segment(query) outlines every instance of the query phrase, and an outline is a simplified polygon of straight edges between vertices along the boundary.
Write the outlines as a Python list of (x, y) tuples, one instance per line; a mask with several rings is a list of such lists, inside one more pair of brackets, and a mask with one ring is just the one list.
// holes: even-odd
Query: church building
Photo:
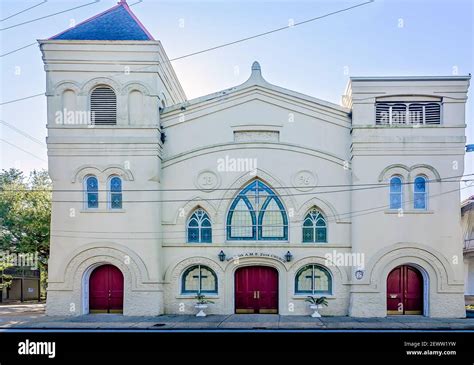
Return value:
[(188, 99), (160, 41), (154, 39), (123, 0), (114, 7), (46, 40), (39, 40), (46, 73), (48, 169), (53, 183), (53, 196), (47, 302), (47, 315), (79, 315), (91, 313), (122, 313), (126, 315), (194, 314), (198, 295), (210, 300), (206, 314), (273, 313), (284, 315), (311, 315), (307, 296), (326, 297), (328, 305), (319, 311), (324, 316), (384, 317), (394, 315), (421, 315), (429, 317), (464, 317), (464, 272), (459, 183), (464, 171), (465, 135), (465, 105), (471, 76), (351, 77), (339, 105), (271, 84), (258, 61), (249, 66), (249, 77), (243, 84), (194, 99)]

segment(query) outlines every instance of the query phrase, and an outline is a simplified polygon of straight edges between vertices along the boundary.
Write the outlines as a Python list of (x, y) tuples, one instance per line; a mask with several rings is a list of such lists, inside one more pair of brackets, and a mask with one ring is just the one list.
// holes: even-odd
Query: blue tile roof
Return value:
[(59, 40), (153, 40), (153, 37), (147, 31), (136, 17), (131, 12), (127, 4), (122, 2), (112, 8), (85, 21), (78, 24), (74, 27), (58, 34), (50, 39)]

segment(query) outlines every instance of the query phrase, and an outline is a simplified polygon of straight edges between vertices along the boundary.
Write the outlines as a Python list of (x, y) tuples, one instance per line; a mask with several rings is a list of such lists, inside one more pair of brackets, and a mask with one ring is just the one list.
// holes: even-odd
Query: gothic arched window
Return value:
[(280, 198), (265, 184), (259, 180), (255, 180), (240, 191), (231, 204), (227, 217), (227, 240), (288, 240), (288, 220), (286, 212)]

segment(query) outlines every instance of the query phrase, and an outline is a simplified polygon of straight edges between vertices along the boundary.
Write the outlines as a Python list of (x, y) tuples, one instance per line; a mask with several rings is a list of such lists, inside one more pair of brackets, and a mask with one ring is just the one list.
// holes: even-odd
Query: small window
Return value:
[(85, 200), (87, 209), (91, 209), (98, 208), (99, 202), (98, 197), (99, 199), (98, 192), (98, 179), (94, 176), (87, 176), (85, 179), (85, 189), (86, 193)]
[(109, 207), (112, 209), (122, 209), (122, 182), (121, 178), (117, 176), (113, 176), (109, 181)]
[(426, 180), (423, 176), (419, 176), (415, 178), (414, 183), (414, 209), (418, 209), (423, 210), (427, 209), (427, 193)]
[(327, 242), (327, 227), (326, 220), (322, 214), (317, 209), (313, 208), (306, 216), (303, 225), (303, 243), (320, 243)]
[(182, 277), (182, 294), (190, 294), (207, 293), (216, 294), (218, 290), (217, 287), (217, 277), (215, 273), (209, 267), (201, 265), (195, 265), (185, 270)]
[(212, 229), (211, 222), (207, 213), (202, 209), (196, 209), (190, 217), (188, 221), (187, 228), (187, 232), (188, 242), (193, 243), (212, 243)]
[(317, 294), (332, 294), (332, 283), (331, 276), (327, 270), (327, 269), (319, 265), (312, 264), (304, 267), (299, 270), (296, 275), (295, 280), (295, 294), (308, 294), (312, 295)]
[(402, 208), (402, 180), (399, 176), (395, 176), (390, 179), (390, 209), (398, 209)]
[(116, 109), (117, 109), (116, 95), (113, 89), (107, 86), (98, 86), (91, 92), (90, 99), (91, 123), (95, 125), (116, 125), (117, 115)]

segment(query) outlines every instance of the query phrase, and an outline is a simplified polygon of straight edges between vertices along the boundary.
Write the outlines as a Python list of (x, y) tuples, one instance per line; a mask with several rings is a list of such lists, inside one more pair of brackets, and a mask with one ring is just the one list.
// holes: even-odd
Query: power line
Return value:
[[(164, 234), (173, 233), (186, 233), (181, 230), (165, 231), (136, 232), (115, 232), (111, 231), (99, 232), (89, 232), (91, 233), (118, 234), (116, 233), (131, 234), (145, 234), (156, 233), (160, 235), (155, 237), (114, 237), (106, 236), (108, 237), (88, 236), (75, 236), (51, 234), (52, 237), (81, 238), (90, 239), (114, 239), (131, 240), (129, 239), (148, 240), (164, 239), (169, 240), (186, 240), (187, 235), (179, 237), (164, 237)], [(343, 213), (338, 215), (325, 215), (326, 222), (336, 222), (339, 217), (342, 216), (347, 215), (346, 219), (350, 219), (356, 217), (363, 216), (379, 212), (387, 211), (385, 210), (390, 207), (390, 204), (381, 206)], [(458, 188), (437, 194), (428, 195), (429, 198), (435, 198), (463, 190), (468, 187)], [(212, 227), (212, 237), (226, 237), (226, 234), (214, 234), (215, 231), (227, 231), (227, 226), (222, 229)], [(55, 231), (76, 233), (88, 233), (87, 231), (57, 230), (52, 230)], [(405, 203), (403, 204), (414, 202), (414, 199), (409, 199), (402, 202)], [(292, 221), (293, 224), (301, 223), (305, 220)], [(403, 216), (403, 209), (400, 215)]]
[(10, 19), (18, 15), (26, 12), (41, 5), (45, 4), (48, 0), (43, 0), (42, 2), (27, 8), (11, 15), (5, 18), (1, 19), (0, 18), (0, 22), (2, 22), (6, 20)]
[(12, 103), (33, 98), (40, 96), (44, 96), (46, 94), (44, 93), (45, 92), (33, 95), (31, 95), (26, 97), (15, 99), (5, 102), (0, 103), (0, 106)]
[[(324, 185), (318, 185), (304, 186), (305, 189), (324, 188), (341, 188), (348, 187), (351, 189), (346, 189), (334, 191), (318, 192), (318, 194), (323, 193), (338, 192), (353, 191), (352, 187), (361, 187), (364, 189), (357, 189), (360, 190), (389, 187), (391, 183), (364, 183), (362, 184), (346, 184)], [(129, 192), (186, 192), (203, 191), (203, 189), (197, 188), (172, 188), (168, 189), (122, 189), (122, 193)], [(470, 181), (474, 181), (474, 179), (465, 179), (449, 181), (449, 179), (456, 179), (465, 177), (474, 176), (474, 172), (473, 174), (459, 175), (436, 179), (427, 179), (425, 183), (448, 182), (452, 182), (456, 183)], [(27, 191), (36, 192), (65, 192), (84, 193), (85, 189), (30, 189)], [(212, 191), (238, 191), (242, 190), (242, 187), (230, 187), (228, 188), (220, 188), (212, 189)], [(297, 190), (301, 187), (289, 186), (279, 186), (275, 187), (272, 187), (272, 190), (289, 189), (295, 189)], [(401, 182), (401, 185), (412, 185), (416, 183), (413, 181)], [(94, 192), (108, 192), (108, 189), (99, 189)], [(24, 190), (10, 189), (9, 189), (3, 191), (22, 191)], [(308, 192), (300, 195), (312, 194), (316, 192)], [(298, 195), (296, 194), (287, 194), (290, 195)], [(207, 201), (211, 199), (203, 199)]]
[(0, 142), (1, 141), (17, 149), (22, 151), (23, 152), (28, 154), (42, 161), (47, 163), (47, 161), (42, 158), (39, 157), (29, 151), (26, 150), (16, 145), (5, 140), (0, 138)]
[[(263, 36), (290, 28), (296, 26), (312, 22), (334, 15), (351, 10), (355, 8), (363, 6), (373, 2), (376, 0), (369, 0), (369, 1), (338, 10), (316, 17), (299, 22), (298, 22), (291, 26), (287, 26), (278, 28), (251, 36), (216, 46), (212, 47), (199, 51), (187, 54), (168, 60), (164, 62), (157, 62), (156, 65), (149, 65), (139, 68), (135, 70), (130, 70), (130, 73), (135, 73), (146, 69), (158, 65), (169, 63), (178, 60), (207, 52), (232, 45)], [(2, 103), (0, 103), (0, 106), (38, 96), (44, 94), (36, 94), (28, 97), (17, 99)], [(9, 54), (18, 51), (16, 50), (7, 53)], [(123, 73), (117, 73), (114, 75), (121, 75)], [(135, 5), (139, 3), (139, 2), (132, 4)], [(113, 74), (109, 75), (109, 77), (115, 74)], [(26, 46), (22, 48), (29, 47)]]
[(47, 147), (45, 143), (36, 138), (29, 134), (17, 128), (3, 120), (0, 120), (0, 123), (8, 127), (13, 130), (29, 139), (34, 142), (42, 146), (43, 147)]
[[(27, 48), (37, 44), (37, 42), (33, 42), (33, 43), (28, 44), (24, 46), (20, 47), (6, 53), (0, 55), (0, 59), (1, 58), (8, 55), (12, 54), (16, 52)], [(143, 2), (143, 0), (140, 0), (136, 2), (129, 5), (129, 7), (131, 7), (135, 5), (139, 4)], [(45, 2), (48, 0), (44, 0)]]
[(9, 55), (16, 52), (29, 47), (34, 45), (38, 43), (36, 42), (32, 42), (34, 43), (29, 44), (13, 50), (6, 53), (0, 55), (0, 59), (1, 58), (5, 56)]
[(34, 22), (51, 17), (68, 12), (74, 10), (81, 8), (100, 2), (102, 0), (95, 0), (89, 3), (74, 7), (54, 13), (50, 14), (23, 22), (10, 26), (3, 28), (0, 29), (0, 31), (2, 31), (14, 28)]
[[(201, 201), (230, 201), (235, 199), (235, 196), (225, 198), (205, 198), (197, 200), (193, 199), (168, 199), (146, 200), (122, 200), (122, 203), (180, 203), (184, 202)], [(281, 197), (293, 197), (298, 196), (317, 195), (339, 193), (351, 192), (365, 190), (370, 190), (384, 188), (388, 186), (376, 186), (374, 187), (365, 187), (354, 189), (346, 189), (326, 191), (314, 192), (295, 193), (285, 194), (279, 194), (274, 196)], [(52, 202), (57, 203), (84, 203), (83, 199), (78, 200), (52, 200)], [(109, 200), (101, 200), (97, 203), (109, 203)], [(35, 191), (27, 190), (22, 190), (22, 192), (28, 192), (32, 193)], [(458, 180), (454, 182), (459, 183)], [(9, 190), (3, 190), (6, 192)], [(45, 191), (49, 193), (49, 190)]]

